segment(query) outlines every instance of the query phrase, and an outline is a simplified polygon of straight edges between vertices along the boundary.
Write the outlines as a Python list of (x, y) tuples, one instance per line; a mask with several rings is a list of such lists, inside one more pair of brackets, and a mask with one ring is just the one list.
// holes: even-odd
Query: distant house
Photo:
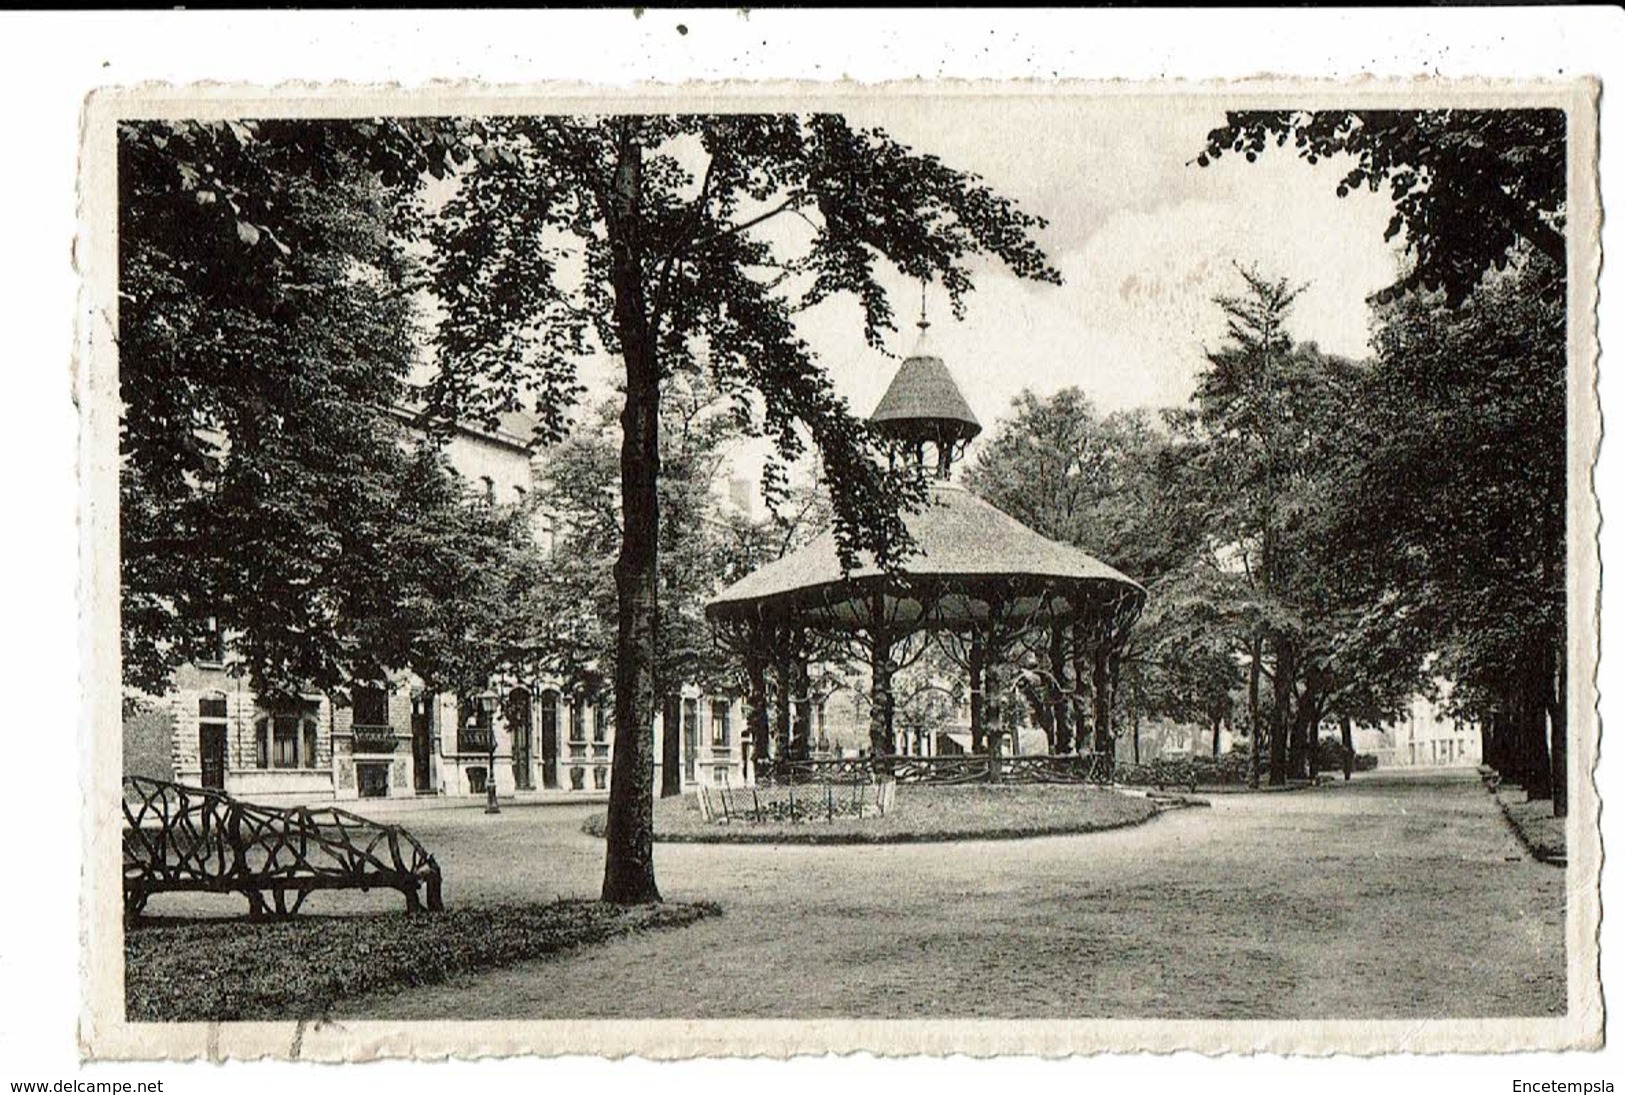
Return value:
[[(133, 706), (125, 719), (124, 772), (226, 790), (249, 800), (295, 802), (427, 796), (483, 796), (492, 782), (500, 795), (589, 794), (608, 790), (614, 738), (612, 698), (549, 679), (492, 681), (483, 694), (467, 697), (430, 693), (408, 673), (384, 682), (354, 682), (345, 703), (315, 692), (274, 704), (254, 695), (245, 676), (235, 672), (230, 637), (221, 634), (213, 660), (179, 667), (167, 694)], [(540, 467), (529, 416), (507, 413), (495, 429), (460, 426), (445, 449), (453, 468), (491, 502), (520, 503), (532, 494)], [(682, 783), (743, 782), (745, 775), (739, 740), (744, 725), (737, 699), (708, 697), (689, 687), (683, 691), (681, 733)], [(544, 551), (552, 551), (551, 515), (538, 511), (533, 529)], [(664, 729), (657, 718), (655, 755), (658, 768)]]
[(1380, 766), (1397, 767), (1476, 767), (1481, 761), (1482, 742), (1477, 728), (1466, 721), (1448, 716), (1445, 712), (1449, 694), (1449, 682), (1437, 681), (1436, 685), (1440, 698), (1436, 701), (1419, 694), (1412, 697), (1401, 716), (1385, 731), (1383, 744), (1376, 750)]

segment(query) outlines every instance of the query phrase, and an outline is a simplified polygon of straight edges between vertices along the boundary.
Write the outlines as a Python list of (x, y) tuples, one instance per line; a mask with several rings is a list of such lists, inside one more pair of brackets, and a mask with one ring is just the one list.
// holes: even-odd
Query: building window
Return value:
[(711, 738), (713, 746), (727, 746), (730, 741), (730, 730), (731, 704), (725, 700), (713, 700), (711, 706)]
[(607, 786), (607, 769), (603, 767), (596, 767), (593, 771), (593, 778), (594, 788), (598, 790), (604, 790)]
[(605, 705), (601, 702), (594, 704), (593, 719), (593, 742), (602, 744), (607, 738), (607, 714)]
[(353, 687), (352, 710), (352, 723), (357, 726), (380, 727), (389, 725), (388, 706), (388, 690), (384, 686), (369, 684), (358, 684)]
[(580, 767), (572, 767), (569, 774), (571, 786), (571, 790), (584, 790), (585, 770)]
[(496, 501), (496, 486), (494, 480), (489, 476), (481, 476), (482, 490), (482, 497), (486, 505), (494, 506)]
[(494, 751), (493, 704), (486, 696), (476, 701), (462, 701), (459, 706), (460, 717), (457, 738), (457, 749), (459, 753), (489, 753)]
[(256, 767), (280, 769), (313, 768), (317, 767), (317, 722), (313, 716), (279, 715), (263, 716), (256, 720)]
[(585, 727), (586, 702), (584, 697), (576, 695), (571, 702), (569, 720), (569, 740), (573, 742), (586, 742)]
[(222, 666), (225, 661), (225, 651), (224, 634), (217, 617), (209, 616), (206, 622), (203, 651), (200, 661), (201, 665), (215, 667)]

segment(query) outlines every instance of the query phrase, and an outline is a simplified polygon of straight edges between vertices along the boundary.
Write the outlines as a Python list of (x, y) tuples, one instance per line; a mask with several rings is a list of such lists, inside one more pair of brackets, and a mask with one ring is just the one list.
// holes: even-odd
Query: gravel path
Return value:
[[(1286, 794), (1214, 796), (1212, 809), (1176, 811), (1132, 830), (1007, 842), (865, 847), (657, 846), (657, 871), (669, 900), (716, 899), (725, 915), (679, 932), (623, 940), (561, 958), (530, 962), (438, 985), (348, 1001), (340, 1014), (371, 1019), (642, 1017), (978, 1017), (1387, 1018), (1558, 1014), (1564, 1009), (1563, 871), (1527, 859), (1472, 773), (1369, 775), (1349, 784)], [(447, 848), (448, 901), (593, 894), (601, 874), (601, 847), (577, 831), (586, 808), (533, 808), (492, 817), (443, 811), (407, 821), (432, 849)]]

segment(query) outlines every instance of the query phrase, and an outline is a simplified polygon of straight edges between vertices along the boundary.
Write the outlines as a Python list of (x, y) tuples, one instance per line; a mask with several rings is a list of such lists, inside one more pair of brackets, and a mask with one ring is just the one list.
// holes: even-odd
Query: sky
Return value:
[[(1043, 95), (881, 97), (845, 110), (853, 123), (883, 128), (901, 143), (982, 177), (992, 188), (1049, 223), (1036, 236), (1065, 281), (1059, 286), (1022, 281), (996, 263), (978, 263), (964, 318), (956, 321), (940, 288), (926, 293), (931, 344), (949, 366), (989, 436), (1023, 388), (1043, 396), (1075, 384), (1103, 411), (1180, 406), (1189, 399), (1207, 348), (1222, 342), (1225, 323), (1212, 297), (1240, 290), (1237, 263), (1307, 285), (1288, 324), (1295, 337), (1342, 355), (1361, 357), (1368, 352), (1369, 294), (1396, 279), (1400, 245), (1382, 240), (1392, 207), (1385, 195), (1361, 191), (1340, 200), (1334, 190), (1346, 166), (1329, 160), (1310, 166), (1287, 149), (1273, 150), (1251, 164), (1232, 154), (1203, 169), (1194, 163), (1209, 130), (1223, 123), (1223, 102), (1212, 97), (1137, 94), (1058, 97)], [(865, 345), (857, 303), (842, 298), (802, 313), (797, 322), (855, 412), (868, 415), (884, 391), (899, 361)], [(888, 281), (900, 327), (887, 351), (905, 356), (918, 338), (919, 287), (895, 275)], [(592, 402), (612, 394), (619, 363), (601, 360), (583, 369)], [(746, 443), (736, 453), (731, 474), (754, 479), (766, 444)], [(795, 233), (792, 217), (757, 231)]]

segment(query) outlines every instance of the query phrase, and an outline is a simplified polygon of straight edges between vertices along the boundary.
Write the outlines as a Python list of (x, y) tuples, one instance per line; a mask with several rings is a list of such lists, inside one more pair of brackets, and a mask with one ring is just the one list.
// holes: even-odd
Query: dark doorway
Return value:
[(541, 735), (542, 769), (543, 787), (549, 789), (557, 789), (559, 784), (558, 770), (559, 744), (559, 694), (551, 689), (542, 693), (541, 702), (542, 708)]
[(199, 750), (201, 766), (201, 782), (204, 787), (223, 790), (226, 761), (226, 731), (224, 725), (204, 723), (199, 728)]
[(431, 695), (420, 694), (413, 697), (411, 723), (414, 790), (419, 793), (429, 793), (432, 789)]
[(516, 790), (533, 790), (532, 761), (532, 737), (533, 725), (531, 696), (527, 689), (517, 688), (510, 693), (505, 714), (509, 722), (512, 745), (512, 760)]

